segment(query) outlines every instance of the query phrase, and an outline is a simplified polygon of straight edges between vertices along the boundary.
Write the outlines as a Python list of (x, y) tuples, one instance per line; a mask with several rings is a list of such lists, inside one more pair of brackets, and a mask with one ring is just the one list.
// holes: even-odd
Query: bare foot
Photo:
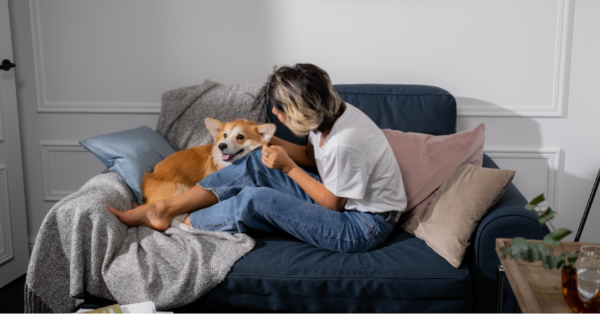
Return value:
[(111, 213), (119, 218), (124, 223), (131, 226), (145, 226), (160, 231), (166, 230), (170, 225), (173, 216), (166, 211), (159, 203), (153, 203), (151, 204), (147, 204), (141, 205), (133, 209), (126, 211), (121, 211), (110, 206), (108, 208)]

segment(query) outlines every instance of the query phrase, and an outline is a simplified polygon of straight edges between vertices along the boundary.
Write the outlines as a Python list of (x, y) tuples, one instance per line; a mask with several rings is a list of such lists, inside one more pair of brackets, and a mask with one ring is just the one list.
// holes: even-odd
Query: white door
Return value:
[[(29, 258), (25, 201), (21, 148), (14, 68), (7, 64), (0, 66), (8, 70), (0, 69), (0, 288), (26, 273)], [(7, 59), (4, 63), (12, 63), (13, 59), (9, 13), (7, 0), (0, 0), (0, 63)]]

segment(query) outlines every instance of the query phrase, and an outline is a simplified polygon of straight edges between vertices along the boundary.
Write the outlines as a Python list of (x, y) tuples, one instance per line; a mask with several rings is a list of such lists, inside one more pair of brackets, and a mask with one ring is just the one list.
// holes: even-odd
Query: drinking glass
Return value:
[(582, 308), (578, 312), (596, 312), (600, 311), (600, 246), (587, 245), (580, 248), (579, 256), (575, 265), (577, 272), (577, 289)]

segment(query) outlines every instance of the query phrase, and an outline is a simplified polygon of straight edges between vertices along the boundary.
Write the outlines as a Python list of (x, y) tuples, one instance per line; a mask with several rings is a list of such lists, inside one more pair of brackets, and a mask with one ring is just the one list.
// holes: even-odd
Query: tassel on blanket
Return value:
[(52, 309), (45, 304), (33, 291), (29, 289), (27, 285), (25, 285), (24, 290), (24, 298), (25, 304), (24, 313), (53, 313)]

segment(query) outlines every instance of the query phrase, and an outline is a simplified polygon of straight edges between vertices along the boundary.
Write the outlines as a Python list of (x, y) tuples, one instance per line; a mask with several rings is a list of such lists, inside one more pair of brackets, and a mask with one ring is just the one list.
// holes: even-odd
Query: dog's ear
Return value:
[(222, 130), (224, 125), (221, 121), (207, 117), (205, 120), (205, 124), (210, 134), (216, 139), (219, 134)]
[(264, 144), (269, 143), (270, 140), (274, 134), (276, 130), (276, 126), (275, 124), (267, 123), (268, 124), (264, 124), (256, 126), (257, 131), (260, 135), (263, 141)]

